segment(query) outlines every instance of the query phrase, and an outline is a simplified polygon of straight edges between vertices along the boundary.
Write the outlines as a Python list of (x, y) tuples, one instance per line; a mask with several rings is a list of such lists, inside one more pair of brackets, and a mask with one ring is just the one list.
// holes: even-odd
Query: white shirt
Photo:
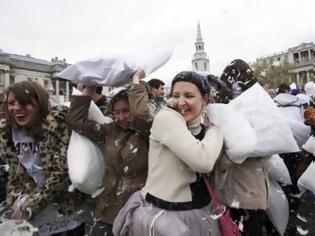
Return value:
[(37, 185), (37, 186), (41, 186), (44, 182), (45, 181), (45, 177), (44, 172), (41, 166), (40, 155), (39, 150), (39, 146), (32, 136), (28, 131), (24, 129), (20, 129), (16, 127), (12, 127), (12, 137), (15, 147), (17, 151), (17, 156), (19, 160), (19, 162), (23, 165), (27, 172), (34, 180)]

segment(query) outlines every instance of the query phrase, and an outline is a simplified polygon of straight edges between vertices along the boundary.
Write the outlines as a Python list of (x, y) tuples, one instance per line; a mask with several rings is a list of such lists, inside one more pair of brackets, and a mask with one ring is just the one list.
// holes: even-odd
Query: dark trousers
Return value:
[(231, 208), (230, 210), (232, 219), (238, 224), (241, 222), (243, 223), (243, 229), (242, 236), (262, 236), (266, 235), (271, 236), (277, 236), (279, 235), (268, 218), (264, 210), (251, 210), (239, 209)]
[(84, 223), (72, 230), (70, 230), (68, 231), (55, 234), (51, 235), (54, 236), (84, 236), (85, 234), (85, 225)]

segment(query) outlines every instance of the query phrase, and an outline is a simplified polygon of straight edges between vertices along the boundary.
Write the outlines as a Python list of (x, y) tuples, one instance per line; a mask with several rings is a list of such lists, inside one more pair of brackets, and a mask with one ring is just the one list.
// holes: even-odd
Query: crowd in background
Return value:
[[(141, 68), (131, 75), (130, 84), (109, 99), (102, 95), (102, 87), (87, 86), (83, 84), (77, 84), (77, 88), (83, 95), (71, 97), (70, 109), (63, 106), (51, 108), (47, 91), (36, 82), (26, 81), (13, 84), (6, 90), (5, 99), (3, 103), (0, 124), (0, 160), (1, 164), (0, 181), (0, 199), (2, 203), (2, 221), (25, 219), (38, 229), (38, 235), (193, 235), (221, 235), (222, 229), (218, 218), (212, 216), (216, 209), (208, 192), (204, 177), (205, 173), (210, 174), (207, 179), (222, 203), (230, 209), (231, 218), (238, 225), (242, 235), (280, 235), (266, 214), (269, 202), (270, 183), (264, 161), (270, 157), (263, 156), (249, 159), (240, 164), (234, 163), (225, 152), (224, 137), (218, 128), (203, 114), (208, 103), (228, 103), (258, 82), (263, 86), (284, 115), (307, 124), (310, 132), (295, 138), (301, 151), (294, 153), (280, 153), (289, 171), (292, 184), (282, 186), (289, 203), (290, 214), (288, 226), (284, 235), (299, 235), (304, 232), (312, 235), (315, 231), (313, 224), (314, 194), (307, 190), (302, 194), (297, 184), (299, 177), (313, 160), (313, 155), (303, 150), (302, 146), (313, 133), (313, 123), (304, 120), (304, 110), (313, 106), (313, 97), (282, 83), (277, 89), (271, 89), (263, 80), (256, 78), (253, 71), (245, 61), (237, 59), (227, 65), (219, 78), (210, 75), (205, 77), (193, 71), (184, 71), (177, 74), (172, 81), (168, 100), (164, 91), (164, 82), (156, 78), (144, 83), (145, 73)], [(67, 149), (72, 131), (79, 133), (98, 145), (104, 155), (106, 173), (104, 177), (104, 190), (95, 199), (77, 190), (69, 193), (68, 188), (71, 184), (68, 174), (67, 157)], [(113, 118), (113, 122), (108, 124), (100, 124), (88, 118), (89, 107), (92, 100), (105, 115)]]

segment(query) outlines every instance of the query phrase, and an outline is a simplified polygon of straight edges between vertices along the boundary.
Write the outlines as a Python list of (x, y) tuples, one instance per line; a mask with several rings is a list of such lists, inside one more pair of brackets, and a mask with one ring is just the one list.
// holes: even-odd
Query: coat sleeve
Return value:
[(150, 138), (155, 141), (159, 142), (164, 145), (180, 159), (188, 165), (194, 171), (203, 173), (210, 172), (219, 156), (223, 145), (223, 136), (216, 127), (212, 126), (206, 133), (204, 139), (200, 141), (194, 137), (188, 129), (184, 120), (178, 112), (168, 109), (164, 109), (158, 113), (154, 120)]
[(7, 161), (5, 157), (6, 150), (8, 149), (5, 144), (4, 141), (5, 130), (4, 128), (5, 120), (3, 119), (1, 120), (0, 121), (0, 141), (1, 139), (0, 146), (0, 200), (1, 202), (5, 201), (6, 197), (6, 184), (8, 180), (8, 168)]
[(132, 127), (134, 129), (138, 131), (140, 135), (144, 136), (145, 137), (149, 137), (150, 131), (151, 125), (152, 127), (153, 118), (149, 110), (149, 105), (148, 107), (149, 101), (148, 94), (146, 89), (145, 84), (141, 83), (139, 84), (134, 84), (129, 87), (128, 92), (128, 98), (129, 102), (130, 110), (133, 116)]
[(92, 141), (97, 142), (103, 140), (105, 136), (106, 132), (106, 124), (102, 125), (94, 121), (90, 120), (88, 120), (88, 115), (89, 107), (91, 102), (91, 98), (88, 96), (73, 96), (72, 99), (71, 103), (70, 108), (66, 117), (66, 122), (69, 127), (81, 135), (82, 135), (88, 138)]

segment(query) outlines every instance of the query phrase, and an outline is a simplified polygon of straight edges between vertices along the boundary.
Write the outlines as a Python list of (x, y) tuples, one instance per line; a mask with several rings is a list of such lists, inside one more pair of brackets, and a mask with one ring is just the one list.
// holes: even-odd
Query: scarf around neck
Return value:
[(199, 134), (202, 128), (201, 125), (202, 112), (201, 114), (200, 112), (199, 116), (198, 116), (193, 120), (187, 124), (188, 128), (194, 136)]

